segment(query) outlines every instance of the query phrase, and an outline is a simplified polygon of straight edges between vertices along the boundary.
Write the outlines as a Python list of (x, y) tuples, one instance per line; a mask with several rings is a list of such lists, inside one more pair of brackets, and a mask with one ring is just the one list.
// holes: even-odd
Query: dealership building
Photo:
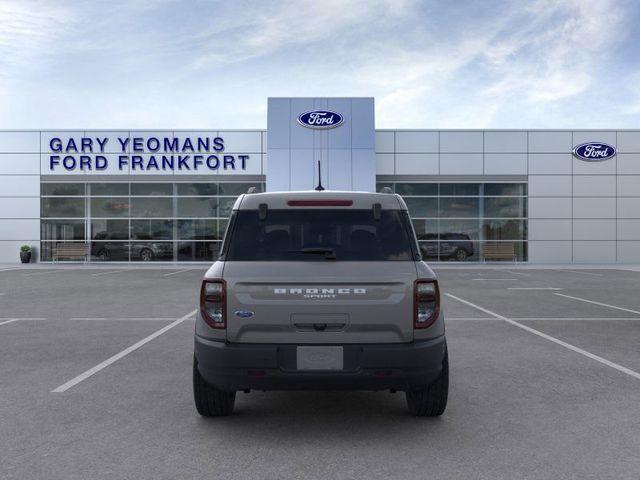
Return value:
[(546, 264), (640, 263), (640, 130), (375, 130), (374, 98), (269, 98), (266, 130), (0, 130), (0, 263), (18, 263), (20, 246), (29, 245), (34, 253), (32, 261), (159, 262), (210, 262), (216, 257), (235, 198), (254, 186), (258, 191), (311, 190), (318, 184), (318, 161), (324, 186), (329, 190), (392, 191), (402, 195), (409, 208), (425, 260), (433, 262), (470, 262), (511, 261)]

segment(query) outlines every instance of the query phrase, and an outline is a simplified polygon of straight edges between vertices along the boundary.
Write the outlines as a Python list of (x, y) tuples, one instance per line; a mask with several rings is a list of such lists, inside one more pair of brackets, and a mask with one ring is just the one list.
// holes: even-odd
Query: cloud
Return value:
[(67, 29), (73, 25), (75, 19), (72, 11), (56, 3), (46, 2), (31, 2), (16, 0), (5, 0), (0, 5), (0, 76), (4, 70), (6, 76), (12, 65), (24, 65), (49, 51), (54, 41), (60, 37)]

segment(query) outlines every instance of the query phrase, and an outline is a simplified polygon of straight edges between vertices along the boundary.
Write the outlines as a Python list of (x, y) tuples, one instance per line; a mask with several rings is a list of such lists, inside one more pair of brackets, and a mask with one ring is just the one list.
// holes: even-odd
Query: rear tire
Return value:
[(219, 390), (209, 384), (203, 379), (198, 370), (196, 358), (194, 356), (193, 369), (193, 385), (195, 405), (199, 414), (205, 417), (225, 416), (230, 415), (233, 411), (236, 396), (236, 392), (227, 392)]
[(447, 350), (445, 350), (441, 373), (430, 385), (421, 390), (406, 392), (407, 407), (410, 413), (416, 416), (426, 416), (430, 417), (439, 416), (443, 414), (446, 408), (448, 396), (449, 377), (448, 354)]

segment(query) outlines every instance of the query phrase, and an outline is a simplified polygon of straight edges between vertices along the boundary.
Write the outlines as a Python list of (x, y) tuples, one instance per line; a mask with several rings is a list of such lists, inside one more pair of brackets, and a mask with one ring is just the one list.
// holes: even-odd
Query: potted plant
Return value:
[(31, 259), (32, 253), (31, 247), (28, 245), (22, 245), (20, 249), (20, 258), (22, 263), (30, 263)]

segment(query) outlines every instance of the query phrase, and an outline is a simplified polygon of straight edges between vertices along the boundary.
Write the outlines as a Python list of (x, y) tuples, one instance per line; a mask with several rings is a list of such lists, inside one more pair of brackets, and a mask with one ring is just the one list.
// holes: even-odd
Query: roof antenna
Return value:
[(318, 162), (318, 184), (315, 189), (317, 191), (323, 191), (326, 189), (322, 186), (321, 179), (321, 165), (319, 160)]

